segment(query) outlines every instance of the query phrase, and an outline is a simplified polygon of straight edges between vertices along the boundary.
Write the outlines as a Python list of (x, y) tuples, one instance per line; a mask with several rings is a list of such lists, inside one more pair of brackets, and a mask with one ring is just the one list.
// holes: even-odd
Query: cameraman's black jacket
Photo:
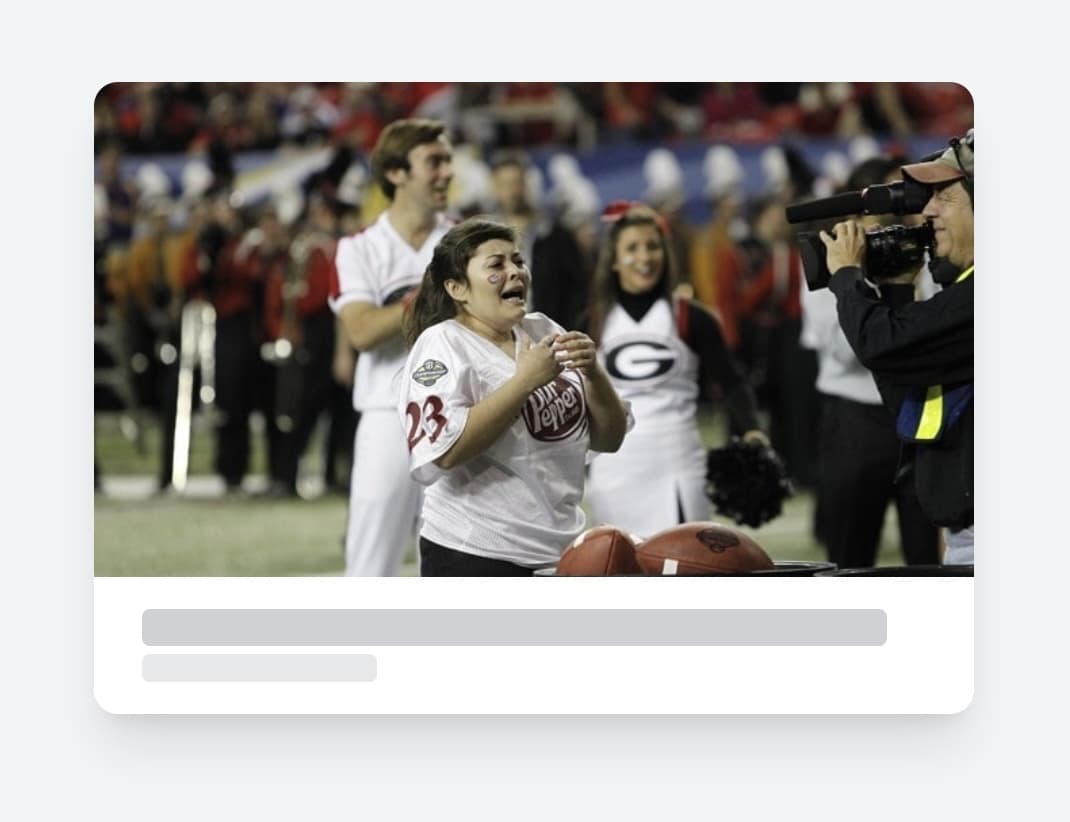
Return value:
[[(928, 300), (913, 302), (913, 285), (881, 285), (881, 299), (864, 280), (861, 268), (847, 266), (834, 273), (829, 286), (836, 296), (840, 325), (861, 363), (872, 371), (885, 406), (897, 417), (906, 398), (932, 385), (942, 385), (945, 391), (963, 387), (973, 388), (973, 275), (948, 286)], [(973, 404), (971, 398), (959, 417), (935, 441), (906, 444), (902, 468), (913, 473), (920, 505), (933, 523), (957, 530), (973, 524)]]

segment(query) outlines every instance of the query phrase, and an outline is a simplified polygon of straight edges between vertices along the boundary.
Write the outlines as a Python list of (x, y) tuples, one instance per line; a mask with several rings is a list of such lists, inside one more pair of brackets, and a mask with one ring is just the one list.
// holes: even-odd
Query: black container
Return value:
[[(677, 576), (729, 577), (776, 576), (808, 576), (827, 575), (838, 567), (833, 563), (827, 562), (786, 561), (775, 561), (774, 569), (744, 572), (726, 573), (690, 574)], [(535, 576), (556, 576), (554, 568), (535, 570)], [(641, 575), (622, 575), (626, 576), (643, 576)]]
[(836, 571), (838, 566), (834, 563), (828, 562), (804, 561), (774, 561), (774, 569), (757, 571), (739, 574), (743, 576), (809, 576), (828, 575)]
[(896, 566), (865, 568), (850, 568), (823, 572), (816, 576), (861, 577), (974, 577), (974, 565), (932, 565)]

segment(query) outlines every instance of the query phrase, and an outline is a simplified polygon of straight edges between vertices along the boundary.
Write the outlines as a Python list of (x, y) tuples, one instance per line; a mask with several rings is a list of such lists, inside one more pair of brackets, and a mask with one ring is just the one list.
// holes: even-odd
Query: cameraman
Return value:
[(864, 278), (865, 236), (859, 223), (849, 220), (835, 225), (834, 236), (822, 231), (840, 325), (860, 361), (873, 372), (884, 403), (896, 418), (898, 437), (905, 443), (897, 480), (914, 482), (923, 511), (934, 523), (947, 529), (944, 564), (973, 564), (973, 405), (974, 141), (972, 128), (965, 138), (952, 140), (949, 148), (934, 160), (903, 167), (903, 175), (932, 189), (922, 213), (934, 229), (934, 278), (944, 289), (927, 301), (913, 302), (915, 271), (873, 285)]

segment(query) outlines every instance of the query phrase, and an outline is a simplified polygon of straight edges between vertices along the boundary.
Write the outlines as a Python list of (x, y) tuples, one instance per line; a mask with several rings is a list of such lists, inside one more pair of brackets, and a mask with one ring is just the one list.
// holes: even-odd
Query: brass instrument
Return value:
[(203, 409), (210, 414), (214, 411), (215, 391), (215, 371), (214, 356), (216, 311), (210, 302), (198, 299), (189, 301), (182, 309), (180, 324), (179, 370), (174, 443), (172, 459), (172, 485), (177, 492), (185, 491), (188, 475), (192, 423), (195, 371), (199, 367), (201, 371), (201, 384), (199, 395)]

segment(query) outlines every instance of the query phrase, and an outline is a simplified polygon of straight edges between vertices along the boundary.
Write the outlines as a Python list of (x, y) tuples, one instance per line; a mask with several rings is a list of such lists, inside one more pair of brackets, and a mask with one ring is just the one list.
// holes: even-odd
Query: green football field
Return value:
[[(191, 458), (191, 486), (200, 489), (187, 495), (152, 495), (159, 433), (148, 419), (141, 426), (142, 448), (129, 438), (130, 431), (118, 415), (98, 414), (95, 420), (95, 452), (104, 490), (96, 494), (94, 532), (95, 574), (99, 576), (281, 576), (342, 574), (344, 564), (342, 543), (346, 522), (346, 497), (332, 493), (315, 493), (306, 499), (262, 499), (253, 494), (234, 499), (211, 492), (212, 436), (207, 430), (194, 430)], [(776, 561), (821, 561), (825, 557), (811, 535), (813, 496), (802, 492), (786, 502), (784, 515), (759, 529), (746, 529)], [(878, 565), (900, 565), (895, 517), (890, 513), (885, 526)], [(263, 486), (263, 437), (254, 431), (251, 488)], [(703, 433), (708, 445), (723, 443), (723, 421), (708, 413), (703, 416)], [(318, 477), (322, 455), (313, 448), (302, 466), (302, 476)], [(416, 574), (411, 548), (403, 573)]]

